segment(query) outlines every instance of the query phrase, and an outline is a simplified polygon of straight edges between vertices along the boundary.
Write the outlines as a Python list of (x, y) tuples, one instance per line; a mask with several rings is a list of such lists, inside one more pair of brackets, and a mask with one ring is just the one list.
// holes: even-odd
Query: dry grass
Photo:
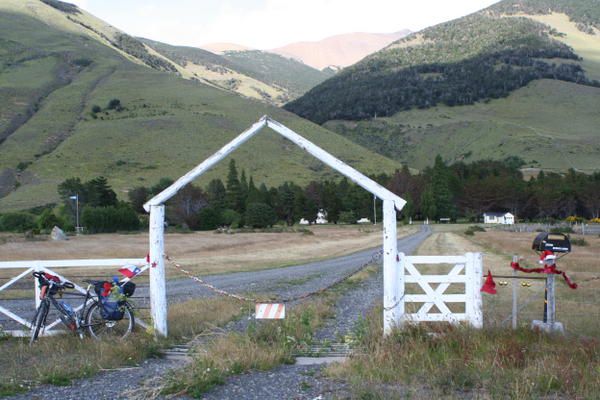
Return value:
[(506, 329), (476, 330), (463, 327), (440, 327), (432, 333), (430, 329), (414, 326), (395, 331), (383, 339), (380, 307), (370, 315), (359, 330), (360, 350), (348, 362), (329, 367), (327, 372), (331, 377), (349, 381), (353, 387), (354, 398), (385, 399), (396, 398), (490, 398), (507, 399), (572, 398), (596, 398), (600, 380), (600, 343), (594, 339), (570, 339), (560, 336), (550, 336), (523, 329), (515, 331)]
[(73, 379), (91, 375), (100, 370), (126, 366), (136, 366), (144, 359), (160, 356), (161, 350), (175, 342), (186, 341), (197, 335), (224, 324), (238, 316), (246, 308), (240, 302), (223, 297), (191, 301), (171, 305), (169, 313), (170, 340), (155, 340), (152, 336), (140, 331), (125, 341), (98, 341), (88, 338), (83, 340), (71, 335), (42, 338), (31, 348), (28, 343), (28, 338), (3, 338), (0, 342), (0, 363), (2, 370), (0, 377), (0, 395), (6, 395), (26, 390), (30, 387), (43, 382), (58, 385), (69, 385)]
[[(307, 235), (300, 232), (216, 234), (212, 232), (174, 233), (165, 235), (166, 252), (176, 261), (195, 273), (204, 275), (217, 273), (256, 270), (312, 261), (339, 256), (380, 245), (382, 240), (381, 226), (332, 225), (330, 226), (313, 226), (309, 228), (314, 234)], [(144, 258), (148, 251), (148, 241), (147, 234), (134, 234), (128, 235), (106, 234), (74, 237), (65, 242), (43, 241), (31, 242), (14, 238), (0, 245), (1, 261), (18, 260), (96, 258)], [(399, 236), (407, 235), (415, 231), (417, 227), (399, 227)], [(69, 273), (82, 274), (91, 270), (81, 271), (69, 268)], [(170, 277), (175, 276), (176, 272), (172, 269), (167, 271)]]
[(160, 345), (145, 334), (139, 333), (125, 341), (98, 341), (88, 338), (83, 340), (71, 335), (43, 338), (31, 348), (28, 343), (28, 339), (6, 338), (0, 342), (0, 361), (3, 371), (0, 377), (0, 394), (6, 395), (25, 390), (40, 383), (48, 383), (56, 385), (67, 385), (71, 384), (72, 379), (91, 375), (101, 369), (128, 366), (136, 366), (140, 361), (159, 354)]

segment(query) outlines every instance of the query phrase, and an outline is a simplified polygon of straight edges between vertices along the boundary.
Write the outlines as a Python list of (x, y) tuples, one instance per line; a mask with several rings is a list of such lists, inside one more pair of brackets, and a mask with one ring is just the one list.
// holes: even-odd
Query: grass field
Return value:
[(526, 87), (516, 91), (506, 98), (459, 107), (440, 106), (424, 110), (412, 110), (398, 113), (391, 117), (358, 122), (340, 121), (328, 121), (325, 126), (375, 151), (419, 169), (432, 165), (435, 155), (440, 154), (448, 162), (462, 161), (469, 162), (481, 159), (503, 159), (507, 157), (517, 155), (524, 159), (527, 167), (564, 171), (570, 168), (588, 172), (600, 170), (598, 155), (600, 151), (600, 140), (597, 128), (600, 124), (600, 114), (597, 110), (600, 99), (600, 89), (561, 81), (539, 80), (531, 83)]
[[(381, 225), (321, 225), (294, 232), (270, 233), (251, 233), (217, 234), (213, 232), (196, 232), (184, 234), (172, 233), (165, 236), (166, 251), (172, 258), (194, 272), (203, 275), (207, 274), (236, 272), (268, 268), (334, 257), (381, 245), (382, 238)], [(3, 261), (42, 259), (115, 258), (144, 258), (148, 251), (148, 239), (146, 233), (121, 235), (115, 234), (87, 235), (72, 237), (67, 241), (57, 242), (49, 240), (41, 241), (31, 241), (12, 235), (0, 247)], [(416, 231), (416, 227), (399, 227), (399, 236), (407, 235)]]

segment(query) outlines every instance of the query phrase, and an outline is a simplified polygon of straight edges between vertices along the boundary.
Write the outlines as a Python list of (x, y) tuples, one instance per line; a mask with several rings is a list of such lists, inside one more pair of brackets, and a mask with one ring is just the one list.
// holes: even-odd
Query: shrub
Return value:
[(38, 218), (36, 222), (37, 226), (40, 230), (51, 230), (55, 226), (61, 226), (62, 224), (59, 218), (54, 214), (52, 210), (46, 208)]
[(204, 207), (198, 214), (198, 221), (199, 219), (198, 228), (200, 230), (213, 230), (217, 228), (221, 223), (221, 216), (219, 210), (212, 207)]
[(18, 163), (16, 169), (20, 172), (21, 172), (27, 169), (28, 166), (32, 164), (31, 163), (30, 161), (22, 161)]
[(565, 234), (572, 233), (574, 232), (572, 228), (567, 226), (558, 226), (560, 227), (555, 227), (550, 229), (550, 233), (559, 234)]
[(93, 105), (91, 109), (91, 112), (95, 114), (96, 113), (98, 113), (102, 111), (102, 108), (101, 107), (97, 105)]
[(140, 226), (140, 222), (136, 213), (130, 206), (122, 204), (118, 206), (100, 207), (85, 207), (82, 212), (81, 219), (83, 225), (88, 232), (93, 233), (102, 233), (115, 232), (121, 230), (138, 230)]
[(581, 246), (587, 246), (590, 244), (583, 238), (573, 238), (570, 240), (572, 245)]
[(74, 60), (73, 59), (73, 64), (80, 67), (86, 67), (92, 64), (93, 61), (91, 59), (85, 58), (79, 58)]
[(464, 233), (466, 235), (472, 236), (476, 233), (474, 232), (486, 232), (486, 231), (483, 227), (476, 225), (472, 225), (474, 226), (470, 226)]
[(352, 224), (356, 224), (357, 218), (354, 212), (352, 211), (344, 211), (340, 213), (339, 217), (339, 221), (343, 223)]
[(237, 212), (234, 210), (230, 209), (226, 209), (222, 211), (221, 216), (221, 224), (225, 226), (234, 227), (238, 227), (241, 219), (241, 215)]
[(107, 106), (107, 109), (110, 110), (122, 111), (123, 109), (122, 105), (120, 100), (115, 98), (115, 99), (110, 100)]
[(571, 223), (583, 222), (584, 220), (584, 218), (577, 216), (570, 216), (566, 218), (565, 221)]
[(32, 214), (19, 212), (13, 213), (7, 213), (0, 216), (0, 231), (23, 232), (33, 229), (35, 226), (35, 218)]
[(264, 203), (257, 202), (248, 204), (245, 216), (245, 221), (248, 226), (255, 228), (263, 228), (271, 226), (277, 221), (277, 217), (273, 209), (268, 205)]

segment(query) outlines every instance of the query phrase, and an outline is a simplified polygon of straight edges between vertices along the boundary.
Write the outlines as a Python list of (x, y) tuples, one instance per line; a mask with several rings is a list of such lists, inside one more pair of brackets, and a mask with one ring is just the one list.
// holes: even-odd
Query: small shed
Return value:
[(485, 224), (493, 224), (512, 225), (515, 223), (515, 219), (514, 215), (509, 212), (487, 212), (483, 214)]

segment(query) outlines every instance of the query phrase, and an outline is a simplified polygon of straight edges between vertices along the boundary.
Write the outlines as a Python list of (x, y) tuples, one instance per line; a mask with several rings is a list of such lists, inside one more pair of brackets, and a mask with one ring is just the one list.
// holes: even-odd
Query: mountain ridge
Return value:
[[(596, 119), (591, 115), (559, 106), (562, 100), (560, 92), (578, 93), (589, 101), (598, 103), (596, 92), (600, 93), (600, 32), (597, 27), (600, 22), (600, 2), (593, 0), (577, 2), (562, 0), (505, 0), (479, 12), (414, 33), (393, 43), (317, 86), (300, 98), (285, 105), (286, 109), (330, 128), (380, 153), (408, 163), (418, 161), (414, 166), (423, 167), (427, 164), (413, 158), (410, 153), (425, 155), (447, 152), (443, 145), (443, 129), (460, 134), (477, 129), (485, 140), (499, 147), (509, 148), (527, 164), (536, 168), (599, 170), (598, 150), (592, 145), (598, 141), (597, 135), (575, 133), (556, 141), (561, 143), (560, 162), (556, 163), (541, 156), (535, 147), (513, 138), (502, 138), (507, 132), (502, 121), (493, 112), (490, 120), (474, 123), (467, 112), (457, 113), (458, 125), (440, 124), (441, 128), (432, 129), (427, 122), (415, 130), (402, 123), (403, 116), (413, 115), (419, 110), (434, 119), (447, 108), (461, 110), (489, 103), (491, 109), (505, 103), (502, 99), (508, 99), (529, 109), (529, 115), (521, 117), (520, 125), (535, 128), (523, 136), (538, 132), (536, 126), (544, 125), (537, 116), (541, 108), (548, 107), (567, 111), (566, 119), (580, 115), (589, 132), (595, 132)], [(471, 148), (472, 159), (484, 157), (500, 158), (503, 151), (490, 152), (483, 148)], [(545, 96), (558, 104), (547, 105), (528, 101), (522, 94)], [(543, 147), (552, 153), (556, 153), (557, 147), (543, 139)], [(448, 161), (459, 160), (462, 153), (449, 152)], [(552, 85), (550, 79), (569, 83), (564, 85)], [(561, 129), (571, 130), (568, 124), (561, 124)], [(553, 136), (543, 133), (542, 138)], [(425, 146), (421, 152), (418, 146)]]

